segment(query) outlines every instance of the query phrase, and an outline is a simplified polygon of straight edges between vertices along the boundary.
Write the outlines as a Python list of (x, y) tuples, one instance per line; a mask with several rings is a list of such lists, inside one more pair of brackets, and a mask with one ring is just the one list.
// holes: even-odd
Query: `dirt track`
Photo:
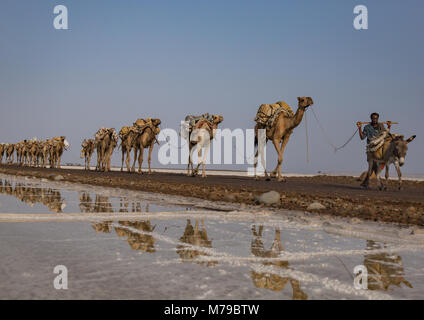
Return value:
[(205, 179), (198, 177), (190, 177), (180, 174), (161, 173), (145, 174), (114, 172), (103, 173), (90, 171), (67, 169), (50, 169), (19, 167), (15, 165), (1, 165), (0, 169), (1, 173), (33, 176), (41, 178), (53, 179), (58, 175), (62, 175), (65, 181), (96, 185), (116, 187), (153, 192), (181, 195), (217, 201), (236, 202), (242, 204), (256, 204), (255, 196), (267, 191), (274, 190), (281, 194), (280, 203), (271, 207), (298, 210), (305, 210), (312, 202), (318, 201), (327, 208), (321, 212), (312, 210), (312, 212), (330, 214), (340, 216), (406, 224), (424, 225), (424, 182), (410, 181), (404, 181), (404, 190), (396, 191), (396, 181), (390, 181), (389, 191), (378, 191), (375, 181), (371, 184), (371, 190), (364, 190), (359, 187), (359, 183), (354, 177), (334, 176), (296, 177), (287, 178), (287, 182), (282, 183), (275, 180), (269, 181), (262, 180), (256, 181), (252, 178), (231, 176), (210, 176)]

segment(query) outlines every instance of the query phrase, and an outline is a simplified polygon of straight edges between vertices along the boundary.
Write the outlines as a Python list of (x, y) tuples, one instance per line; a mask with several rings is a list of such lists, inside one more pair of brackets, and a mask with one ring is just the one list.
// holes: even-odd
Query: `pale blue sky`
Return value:
[[(72, 149), (64, 154), (63, 162), (78, 162), (81, 139), (92, 136), (100, 126), (119, 128), (131, 124), (137, 117), (157, 117), (162, 119), (163, 127), (176, 128), (186, 114), (210, 112), (223, 114), (224, 118), (223, 128), (251, 128), (258, 105), (283, 100), (296, 108), (296, 96), (312, 96), (316, 112), (337, 145), (343, 144), (355, 129), (355, 121), (367, 121), (370, 113), (377, 110), (383, 119), (401, 122), (391, 130), (409, 136), (417, 133), (417, 139), (411, 144), (404, 171), (410, 173), (422, 173), (424, 130), (421, 123), (423, 116), (424, 69), (422, 59), (424, 52), (422, 37), (424, 26), (422, 15), (424, 4), (422, 0), (326, 1), (301, 0), (283, 1), (184, 1), (121, 1), (73, 0), (39, 1), (1, 0), (0, 8), (0, 141), (12, 142), (35, 136), (42, 138), (66, 134)], [(287, 172), (356, 171), (365, 169), (364, 143), (357, 138), (341, 152), (334, 155), (309, 112), (311, 164), (306, 164), (305, 126), (303, 122), (295, 131), (286, 149), (283, 170)], [(369, 12), (369, 31), (356, 31), (353, 27), (353, 7), (359, 4), (367, 5)], [(53, 28), (53, 7), (59, 4), (66, 5), (69, 11), (69, 30), (58, 31)], [(274, 166), (276, 154), (269, 143), (269, 165)], [(113, 163), (118, 165), (120, 157), (117, 151)], [(153, 166), (158, 166), (156, 146)], [(225, 169), (240, 168), (226, 165)]]

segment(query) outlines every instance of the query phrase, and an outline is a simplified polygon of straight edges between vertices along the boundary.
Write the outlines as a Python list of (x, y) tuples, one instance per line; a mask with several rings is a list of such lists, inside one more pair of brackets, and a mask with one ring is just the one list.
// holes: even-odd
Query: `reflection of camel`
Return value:
[(111, 233), (112, 229), (112, 221), (103, 221), (105, 222), (97, 223), (93, 223), (91, 224), (92, 228), (97, 232), (95, 233)]
[[(192, 226), (190, 219), (187, 219), (187, 224), (183, 235), (180, 239), (181, 242), (189, 244), (195, 246), (199, 247), (212, 248), (212, 240), (209, 240), (203, 219), (201, 221), (202, 226), (202, 230), (199, 230), (199, 222), (197, 219), (195, 222), (195, 227)], [(201, 256), (210, 256), (207, 253), (193, 249), (183, 245), (177, 245), (177, 252), (183, 261), (193, 261), (196, 257)], [(194, 261), (201, 265), (212, 266), (218, 263), (217, 261), (210, 261), (206, 262), (198, 261)]]
[[(128, 199), (121, 198), (120, 201), (120, 207), (119, 212), (142, 212), (141, 203), (137, 201), (135, 201), (131, 202), (131, 208), (129, 208), (130, 201), (129, 203)], [(148, 212), (148, 211), (149, 210), (145, 211)]]
[[(373, 254), (371, 253), (364, 256), (364, 264), (368, 272), (368, 290), (380, 290), (387, 291), (392, 285), (400, 288), (402, 283), (412, 289), (412, 285), (404, 278), (404, 271), (401, 257), (397, 254), (381, 253)], [(378, 249), (384, 248), (384, 246), (377, 244), (373, 241), (367, 241), (367, 248)]]
[(92, 199), (89, 193), (87, 192), (80, 192), (79, 195), (79, 207), (81, 212), (93, 212), (93, 206)]
[(20, 183), (16, 183), (14, 188), (9, 180), (4, 180), (0, 189), (0, 193), (10, 195), (15, 197), (19, 200), (25, 203), (31, 207), (38, 203), (41, 203), (54, 212), (62, 213), (66, 205), (59, 191), (55, 189), (47, 188), (39, 188), (28, 186), (24, 184)]
[[(275, 291), (279, 291), (283, 290), (287, 283), (290, 282), (293, 290), (293, 300), (306, 300), (309, 296), (301, 290), (299, 281), (291, 278), (281, 277), (275, 274), (264, 273), (260, 273), (252, 270), (251, 273), (252, 279), (256, 287), (269, 289)], [(252, 231), (254, 238), (251, 243), (251, 251), (253, 255), (263, 258), (277, 258), (284, 249), (282, 248), (280, 230), (276, 229), (275, 232), (275, 237), (270, 249), (266, 251), (262, 240), (263, 226), (259, 226), (258, 232), (256, 231), (256, 227), (252, 225)], [(275, 262), (264, 262), (263, 265), (270, 265), (285, 269), (289, 267), (288, 261), (277, 261)]]
[[(130, 246), (132, 250), (139, 250), (143, 253), (147, 252), (149, 253), (153, 253), (157, 250), (154, 248), (155, 238), (151, 234), (137, 233), (127, 229), (128, 228), (115, 227), (115, 230), (118, 236), (123, 237), (127, 237), (127, 241)], [(120, 221), (119, 223), (120, 225), (136, 229), (145, 232), (149, 233), (153, 232), (156, 226), (152, 226), (150, 220), (145, 221), (136, 221), (132, 222), (128, 221)]]
[(109, 213), (114, 212), (112, 204), (110, 202), (108, 197), (96, 194), (96, 196), (93, 211), (96, 212), (101, 212), (99, 213), (105, 212)]

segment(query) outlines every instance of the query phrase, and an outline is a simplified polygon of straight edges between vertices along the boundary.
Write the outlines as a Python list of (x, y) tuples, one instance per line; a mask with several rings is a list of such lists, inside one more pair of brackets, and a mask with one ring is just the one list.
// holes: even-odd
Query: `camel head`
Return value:
[(297, 97), (298, 101), (298, 105), (300, 109), (301, 108), (305, 109), (312, 105), (313, 105), (313, 101), (311, 97)]
[(68, 150), (70, 146), (69, 142), (65, 139), (64, 142), (64, 146), (65, 150)]
[(223, 121), (224, 120), (223, 116), (219, 115), (212, 115), (213, 122), (212, 120), (212, 122), (217, 125)]
[(152, 118), (154, 119), (151, 119), (152, 125), (156, 127), (160, 125), (161, 124), (161, 120), (156, 118)]

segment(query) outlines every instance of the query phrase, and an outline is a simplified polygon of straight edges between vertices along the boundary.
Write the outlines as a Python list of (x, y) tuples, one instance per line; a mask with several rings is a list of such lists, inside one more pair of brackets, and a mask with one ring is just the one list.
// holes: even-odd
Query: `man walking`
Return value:
[[(357, 125), (359, 129), (359, 133), (361, 140), (363, 140), (367, 137), (367, 145), (373, 137), (377, 135), (381, 132), (385, 130), (386, 130), (383, 124), (382, 124), (378, 122), (379, 118), (379, 114), (375, 112), (373, 113), (372, 113), (370, 117), (371, 119), (371, 123), (366, 125), (362, 131), (362, 124), (358, 121)], [(390, 130), (391, 126), (391, 122), (387, 122), (387, 129)]]
[[(363, 140), (367, 137), (367, 144), (369, 144), (371, 139), (383, 131), (387, 130), (386, 129), (383, 124), (378, 122), (379, 118), (379, 114), (375, 112), (373, 113), (372, 113), (370, 117), (371, 119), (371, 123), (366, 125), (362, 131), (362, 125), (359, 121), (357, 124), (359, 130), (359, 134), (362, 141)], [(390, 130), (391, 126), (391, 122), (387, 122), (387, 129)], [(362, 173), (360, 179), (363, 180), (362, 176), (363, 177), (365, 177), (367, 172), (363, 172), (365, 173)], [(366, 187), (365, 181), (363, 181), (361, 185), (362, 187)], [(373, 170), (375, 173), (377, 168), (373, 168)], [(367, 161), (369, 160), (368, 157), (368, 153), (367, 156)]]

